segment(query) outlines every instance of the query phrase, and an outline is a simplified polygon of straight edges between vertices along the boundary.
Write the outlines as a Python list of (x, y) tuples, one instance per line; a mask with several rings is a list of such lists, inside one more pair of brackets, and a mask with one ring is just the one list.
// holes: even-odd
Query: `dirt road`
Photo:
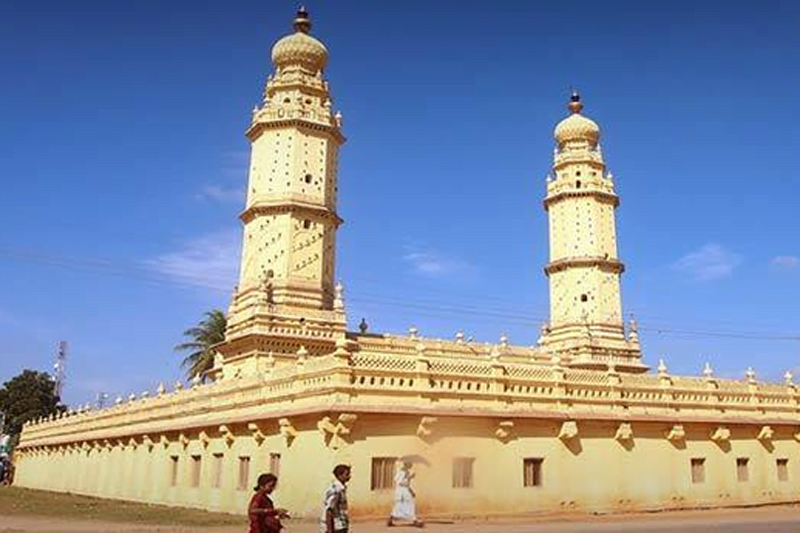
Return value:
[[(739, 509), (677, 512), (593, 517), (557, 517), (489, 523), (485, 522), (472, 522), (449, 524), (429, 524), (423, 531), (434, 533), (607, 533), (615, 532), (635, 533), (800, 533), (800, 507), (765, 507), (754, 509)], [(204, 533), (244, 533), (247, 529), (243, 519), (241, 527), (233, 526), (206, 528), (166, 526), (145, 526), (132, 523), (119, 523), (57, 519), (32, 516), (0, 516), (0, 532), (31, 533), (97, 533), (102, 532), (125, 533), (193, 533), (200, 530)], [(381, 523), (355, 523), (351, 533), (384, 533), (390, 530)], [(317, 533), (316, 525), (310, 522), (296, 523), (288, 522), (287, 533)], [(411, 528), (395, 528), (399, 533), (410, 532)]]

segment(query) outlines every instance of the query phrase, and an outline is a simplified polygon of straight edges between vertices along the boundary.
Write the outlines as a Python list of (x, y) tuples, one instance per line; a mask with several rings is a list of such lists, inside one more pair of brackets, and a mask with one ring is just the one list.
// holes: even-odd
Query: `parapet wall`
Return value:
[[(794, 501), (800, 493), (800, 397), (795, 385), (758, 383), (752, 375), (742, 381), (660, 375), (637, 375), (570, 369), (532, 357), (526, 361), (516, 350), (452, 357), (450, 346), (374, 338), (362, 344), (341, 342), (335, 353), (274, 366), (264, 375), (243, 376), (169, 392), (164, 390), (99, 411), (84, 411), (25, 425), (18, 451), (18, 482), (24, 486), (244, 513), (251, 481), (262, 471), (281, 469), (280, 501), (305, 515), (313, 515), (333, 464), (348, 461), (355, 467), (351, 499), (356, 514), (374, 514), (391, 500), (391, 490), (374, 486), (376, 462), (410, 455), (420, 458), (418, 484), (427, 497), (419, 502), (423, 510), (445, 514), (475, 512), (470, 503), (487, 512), (522, 512), (579, 509), (623, 510)], [(472, 459), (471, 487), (454, 487), (454, 463), (461, 458)], [(523, 469), (540, 460), (540, 486), (524, 486)], [(703, 482), (693, 481), (695, 461), (703, 459)], [(747, 481), (739, 480), (745, 467)]]

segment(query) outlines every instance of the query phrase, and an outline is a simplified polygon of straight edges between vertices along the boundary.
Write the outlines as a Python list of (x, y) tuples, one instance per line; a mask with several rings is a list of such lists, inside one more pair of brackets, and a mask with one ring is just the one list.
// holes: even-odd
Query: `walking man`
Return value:
[(320, 521), (319, 533), (349, 533), (349, 520), (346, 490), (346, 485), (349, 481), (351, 477), (351, 466), (340, 464), (333, 469), (334, 480), (325, 493), (322, 514)]

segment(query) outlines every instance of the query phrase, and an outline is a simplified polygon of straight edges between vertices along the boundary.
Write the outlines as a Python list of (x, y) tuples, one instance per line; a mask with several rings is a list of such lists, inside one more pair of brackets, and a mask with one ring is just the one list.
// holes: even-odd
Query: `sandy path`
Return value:
[[(430, 524), (422, 531), (432, 533), (570, 533), (574, 532), (597, 533), (627, 532), (678, 533), (800, 533), (800, 506), (782, 506), (750, 509), (733, 509), (602, 516), (574, 516), (544, 517), (511, 519), (500, 522), (464, 522), (452, 524)], [(197, 527), (142, 525), (138, 524), (69, 520), (47, 517), (25, 516), (0, 516), (0, 533), (97, 533), (101, 532), (126, 533), (186, 533), (199, 531)], [(390, 530), (380, 523), (356, 523), (352, 529), (352, 533), (385, 533)], [(316, 524), (309, 522), (288, 522), (286, 533), (317, 533)], [(204, 533), (245, 533), (247, 529), (244, 519), (241, 526), (210, 527), (199, 529)], [(419, 530), (408, 528), (395, 528), (392, 532), (407, 533)]]

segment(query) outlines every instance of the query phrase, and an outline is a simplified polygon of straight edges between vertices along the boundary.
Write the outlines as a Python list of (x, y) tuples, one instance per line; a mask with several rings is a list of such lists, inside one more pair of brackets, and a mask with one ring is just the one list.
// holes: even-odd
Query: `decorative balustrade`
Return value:
[(248, 406), (258, 406), (263, 417), (272, 408), (285, 408), (294, 398), (326, 397), (333, 391), (343, 392), (350, 405), (378, 408), (394, 402), (398, 395), (409, 396), (423, 409), (435, 397), (460, 398), (477, 408), (496, 409), (498, 398), (510, 410), (536, 406), (537, 410), (597, 411), (606, 408), (611, 411), (621, 406), (627, 407), (629, 413), (646, 413), (648, 409), (663, 412), (752, 417), (757, 416), (795, 420), (800, 410), (800, 398), (794, 385), (756, 382), (753, 378), (741, 381), (702, 377), (669, 376), (664, 372), (658, 375), (637, 375), (567, 368), (551, 363), (510, 361), (496, 353), (493, 357), (479, 356), (456, 358), (429, 355), (417, 346), (412, 356), (398, 343), (394, 343), (404, 354), (371, 354), (360, 350), (353, 354), (343, 348), (335, 353), (319, 357), (303, 357), (294, 364), (279, 365), (265, 374), (234, 378), (167, 392), (160, 388), (159, 392), (101, 410), (79, 412), (25, 425), (22, 437), (22, 447), (44, 441), (66, 442), (85, 439), (108, 432), (135, 434), (153, 424), (215, 414), (225, 418)]

